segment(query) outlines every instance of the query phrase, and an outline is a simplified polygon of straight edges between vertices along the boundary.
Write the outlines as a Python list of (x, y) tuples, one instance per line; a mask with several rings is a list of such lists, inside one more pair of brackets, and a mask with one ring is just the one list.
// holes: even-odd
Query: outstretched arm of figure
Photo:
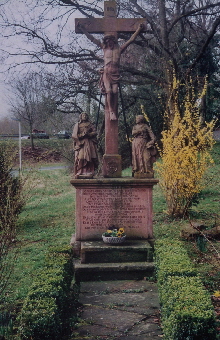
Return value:
[(89, 40), (94, 43), (99, 47), (102, 48), (102, 44), (100, 40), (96, 39), (93, 35), (88, 32), (84, 26), (85, 25), (81, 25), (78, 21), (77, 25), (78, 27), (82, 32), (83, 33), (84, 33)]
[(144, 28), (145, 27), (144, 24), (140, 24), (138, 28), (128, 41), (123, 45), (121, 47), (121, 53), (123, 53), (128, 46), (134, 41), (139, 34)]

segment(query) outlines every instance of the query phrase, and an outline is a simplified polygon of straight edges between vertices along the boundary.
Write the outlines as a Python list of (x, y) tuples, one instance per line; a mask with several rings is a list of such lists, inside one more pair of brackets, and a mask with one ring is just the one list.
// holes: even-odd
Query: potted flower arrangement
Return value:
[(125, 233), (124, 228), (118, 228), (113, 225), (114, 226), (109, 227), (107, 231), (102, 234), (102, 238), (105, 244), (106, 243), (116, 244), (123, 243), (125, 241), (126, 237)]

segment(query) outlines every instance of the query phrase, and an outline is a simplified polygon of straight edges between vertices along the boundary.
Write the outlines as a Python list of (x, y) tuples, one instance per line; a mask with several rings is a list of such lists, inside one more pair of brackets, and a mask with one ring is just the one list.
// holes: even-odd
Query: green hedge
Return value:
[(208, 293), (203, 287), (202, 283), (189, 258), (182, 242), (176, 240), (166, 239), (162, 239), (156, 242), (155, 249), (159, 296), (161, 305), (162, 325), (165, 340), (212, 340), (216, 339), (214, 308), (213, 307)]
[(191, 261), (188, 256), (187, 251), (183, 247), (181, 242), (177, 240), (163, 239), (156, 242), (156, 252), (157, 274), (157, 279), (160, 286), (165, 281), (168, 276), (184, 276), (182, 277), (191, 276), (196, 276), (197, 274), (196, 270), (192, 265)]
[[(60, 339), (67, 330), (68, 326), (67, 321), (70, 317), (69, 313), (72, 308), (74, 297), (70, 296), (70, 288), (73, 277), (73, 269), (71, 251), (69, 247), (62, 250), (54, 248), (47, 254), (45, 259), (46, 267), (37, 273), (35, 280), (31, 286), (26, 299), (24, 302), (19, 319), (20, 323), (19, 330), (22, 339), (33, 339), (37, 340), (52, 339)], [(77, 300), (78, 289), (74, 284), (75, 290), (75, 300)]]
[(42, 298), (35, 300), (27, 298), (23, 306), (21, 314), (19, 331), (22, 339), (33, 339), (37, 340), (44, 339), (59, 339), (61, 332), (61, 323), (62, 325), (60, 314), (56, 303), (56, 299), (50, 297), (48, 298)]

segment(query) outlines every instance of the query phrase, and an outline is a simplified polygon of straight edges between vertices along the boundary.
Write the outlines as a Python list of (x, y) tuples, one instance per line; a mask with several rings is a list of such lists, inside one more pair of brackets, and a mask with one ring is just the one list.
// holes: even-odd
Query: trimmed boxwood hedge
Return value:
[(31, 299), (27, 298), (23, 306), (20, 319), (20, 328), (19, 328), (21, 339), (34, 339), (38, 340), (43, 339), (59, 339), (61, 332), (61, 318), (58, 307), (56, 303), (56, 299), (51, 297), (47, 298), (46, 297), (37, 299)]
[(158, 283), (161, 284), (166, 280), (167, 276), (181, 276), (185, 277), (192, 276), (196, 276), (197, 272), (193, 266), (189, 257), (188, 256), (187, 252), (183, 246), (181, 241), (168, 239), (161, 239), (156, 242), (156, 257), (157, 277)]
[(70, 293), (70, 288), (73, 277), (73, 270), (71, 248), (56, 248), (52, 247), (46, 256), (45, 261), (45, 267), (37, 273), (35, 280), (31, 286), (23, 305), (19, 318), (19, 332), (22, 339), (33, 339), (37, 340), (52, 339), (61, 339), (63, 334), (67, 332), (70, 309), (72, 313), (74, 303), (73, 300), (77, 301), (78, 288), (76, 285), (72, 285), (75, 290), (72, 297)]
[(208, 293), (204, 288), (201, 281), (188, 256), (181, 241), (168, 239), (161, 239), (155, 243), (156, 264), (159, 296), (161, 305), (162, 325), (165, 340), (212, 340), (216, 339), (216, 328), (214, 310)]

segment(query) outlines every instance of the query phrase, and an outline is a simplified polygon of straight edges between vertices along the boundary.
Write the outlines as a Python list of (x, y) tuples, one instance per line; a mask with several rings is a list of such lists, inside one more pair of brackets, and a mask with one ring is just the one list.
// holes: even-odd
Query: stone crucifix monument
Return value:
[[(128, 240), (148, 240), (153, 238), (152, 215), (152, 194), (153, 186), (159, 181), (150, 176), (150, 178), (134, 177), (121, 178), (121, 157), (118, 153), (118, 94), (120, 57), (124, 50), (135, 40), (139, 33), (145, 30), (146, 24), (143, 18), (132, 19), (116, 18), (116, 1), (104, 1), (104, 18), (85, 18), (75, 19), (75, 27), (76, 33), (85, 34), (89, 39), (103, 50), (104, 54), (104, 65), (101, 70), (100, 83), (101, 90), (105, 95), (105, 154), (103, 160), (103, 177), (93, 178), (80, 175), (71, 180), (71, 184), (76, 188), (76, 231), (72, 240), (76, 253), (82, 255), (88, 241), (102, 241), (102, 233), (112, 226), (124, 228)], [(119, 47), (117, 36), (118, 32), (129, 32), (132, 34), (130, 39)], [(104, 33), (104, 38), (102, 42), (96, 39), (91, 33)], [(82, 114), (82, 124), (89, 124)], [(137, 150), (140, 144), (140, 142), (135, 144)], [(96, 133), (91, 129), (91, 134), (94, 132), (93, 140)]]
[[(122, 18), (117, 18), (116, 13), (116, 1), (104, 1), (104, 18), (87, 18), (75, 19), (75, 29), (76, 33), (83, 33), (94, 43), (103, 50), (104, 56), (104, 65), (100, 72), (100, 87), (102, 92), (105, 96), (105, 153), (103, 159), (103, 177), (113, 177), (117, 178), (121, 176), (121, 157), (118, 153), (118, 87), (120, 79), (120, 59), (121, 55), (131, 43), (135, 40), (139, 33), (145, 29), (146, 20), (143, 18), (130, 18), (126, 19)], [(119, 47), (117, 34), (121, 32), (133, 33), (130, 39), (120, 46)], [(91, 33), (104, 33), (104, 38), (102, 42), (94, 37)]]

